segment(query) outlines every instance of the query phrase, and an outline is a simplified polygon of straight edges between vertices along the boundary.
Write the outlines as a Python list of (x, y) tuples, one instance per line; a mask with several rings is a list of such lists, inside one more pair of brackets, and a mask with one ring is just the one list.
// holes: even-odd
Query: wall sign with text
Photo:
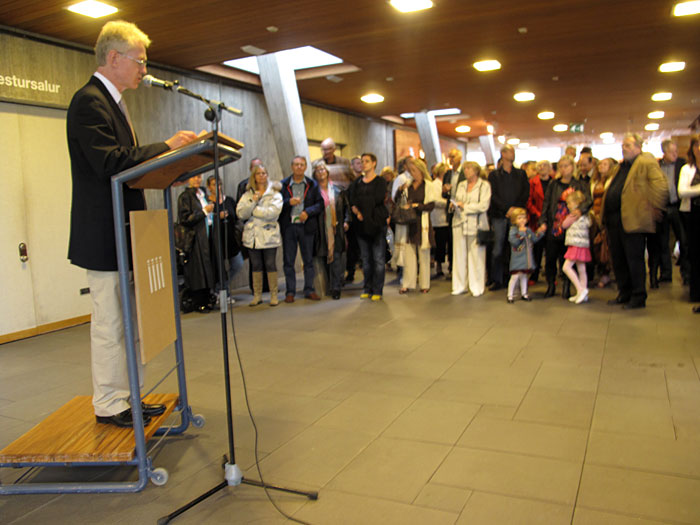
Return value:
[(31, 39), (0, 32), (0, 47), (2, 58), (0, 62), (0, 100), (5, 101), (61, 108), (67, 108), (73, 95), (85, 82), (95, 69), (94, 55), (66, 48), (39, 42)]

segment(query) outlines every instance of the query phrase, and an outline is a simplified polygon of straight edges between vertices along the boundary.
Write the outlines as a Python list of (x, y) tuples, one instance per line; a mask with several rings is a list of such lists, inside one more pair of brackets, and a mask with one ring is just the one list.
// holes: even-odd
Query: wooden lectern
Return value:
[[(166, 413), (153, 419), (144, 429), (140, 403), (132, 403), (134, 430), (96, 424), (89, 396), (76, 397), (0, 452), (0, 467), (99, 466), (127, 465), (137, 467), (139, 475), (137, 482), (59, 482), (0, 485), (0, 494), (135, 492), (142, 490), (150, 479), (156, 484), (165, 484), (168, 476), (164, 468), (154, 468), (146, 452), (146, 440), (155, 435), (183, 433), (191, 423), (198, 428), (204, 424), (203, 416), (193, 415), (188, 403), (178, 297), (177, 272), (175, 263), (171, 185), (213, 169), (215, 164), (213, 133), (209, 133), (186, 145), (163, 154), (113, 176), (111, 181), (122, 308), (131, 399), (141, 399), (129, 278), (129, 256), (127, 252), (127, 227), (131, 228), (139, 335), (141, 342), (141, 359), (144, 363), (174, 342), (176, 365), (179, 394), (146, 394), (144, 402), (166, 404)], [(127, 226), (124, 212), (123, 187), (125, 183), (134, 188), (163, 189), (165, 210), (132, 212)], [(223, 165), (240, 159), (243, 144), (218, 133), (218, 164)], [(181, 421), (178, 427), (159, 426), (174, 409), (180, 412)]]

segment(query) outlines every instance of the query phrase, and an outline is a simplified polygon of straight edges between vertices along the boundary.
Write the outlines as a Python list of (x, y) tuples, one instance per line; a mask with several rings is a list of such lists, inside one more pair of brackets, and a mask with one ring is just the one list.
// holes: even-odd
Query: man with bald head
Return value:
[(322, 158), (314, 160), (312, 164), (312, 172), (317, 162), (323, 160), (328, 168), (329, 178), (334, 184), (344, 190), (346, 190), (356, 177), (351, 167), (350, 160), (344, 157), (334, 154), (337, 148), (333, 139), (329, 137), (322, 141), (320, 147), (322, 154)]

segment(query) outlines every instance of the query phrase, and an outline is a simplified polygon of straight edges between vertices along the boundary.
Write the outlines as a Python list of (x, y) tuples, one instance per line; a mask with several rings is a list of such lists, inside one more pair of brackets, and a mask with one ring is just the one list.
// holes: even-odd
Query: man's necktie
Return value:
[(126, 119), (130, 129), (134, 145), (137, 145), (136, 137), (127, 107), (123, 98), (121, 98), (118, 104), (120, 108)]

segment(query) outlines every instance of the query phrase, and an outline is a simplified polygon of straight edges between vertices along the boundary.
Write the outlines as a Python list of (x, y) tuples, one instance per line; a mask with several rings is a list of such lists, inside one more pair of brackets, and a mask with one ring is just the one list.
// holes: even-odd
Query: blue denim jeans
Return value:
[(315, 274), (314, 270), (313, 261), (314, 233), (310, 234), (305, 233), (303, 224), (291, 224), (284, 229), (283, 236), (283, 265), (286, 283), (286, 295), (296, 295), (296, 280), (295, 263), (297, 251), (297, 246), (299, 246), (303, 263), (304, 279), (304, 295), (306, 296), (314, 291), (313, 283)]
[(373, 295), (382, 295), (385, 276), (385, 269), (386, 227), (383, 227), (380, 233), (373, 237), (367, 237), (363, 235), (358, 235), (357, 238), (360, 247), (364, 278), (364, 292)]

